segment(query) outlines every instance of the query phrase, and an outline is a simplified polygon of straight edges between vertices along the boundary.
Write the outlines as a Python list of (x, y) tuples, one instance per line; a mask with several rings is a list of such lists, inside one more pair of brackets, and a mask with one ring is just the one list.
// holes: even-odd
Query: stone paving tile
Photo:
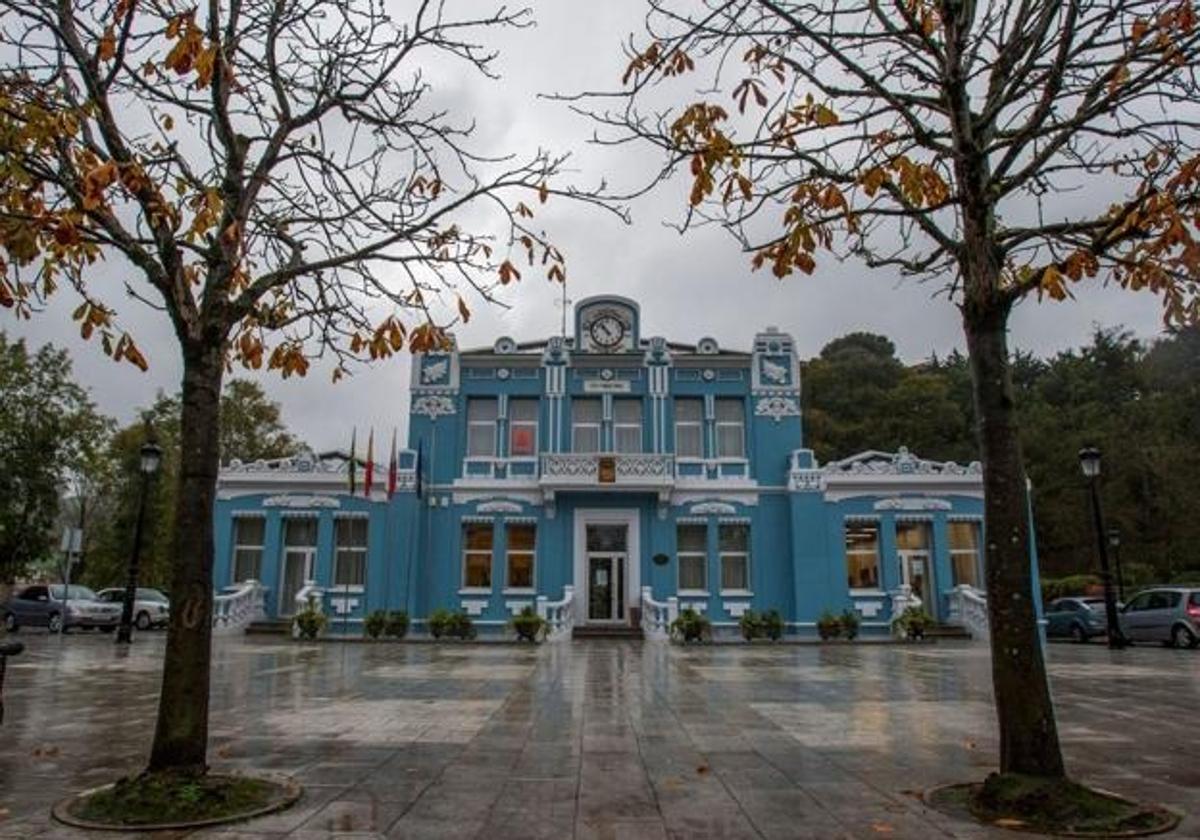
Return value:
[[(213, 672), (211, 758), (216, 769), (290, 774), (306, 784), (305, 797), (289, 811), (193, 836), (235, 838), (422, 838), (622, 840), (693, 838), (903, 838), (1014, 839), (1010, 833), (959, 822), (926, 809), (916, 795), (938, 782), (980, 778), (994, 766), (997, 751), (986, 649), (978, 645), (678, 648), (654, 644), (570, 644), (541, 646), (309, 645), (229, 637), (217, 640)], [(116, 651), (108, 637), (75, 635), (65, 639), (22, 633), (29, 653), (9, 665), (6, 724), (0, 735), (0, 838), (69, 838), (89, 836), (48, 821), (48, 808), (65, 794), (139, 770), (152, 734), (162, 635), (143, 633), (130, 651)], [(1075, 776), (1120, 793), (1164, 803), (1189, 815), (1174, 837), (1200, 838), (1200, 766), (1194, 762), (1191, 723), (1200, 693), (1199, 660), (1184, 652), (1139, 649), (1114, 653), (1098, 646), (1051, 646), (1048, 657), (1066, 757)]]

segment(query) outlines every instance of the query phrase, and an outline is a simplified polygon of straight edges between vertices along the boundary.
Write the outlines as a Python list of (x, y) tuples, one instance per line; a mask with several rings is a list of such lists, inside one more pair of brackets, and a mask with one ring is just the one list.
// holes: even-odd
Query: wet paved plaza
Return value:
[[(969, 838), (1029, 836), (956, 822), (924, 808), (914, 794), (939, 782), (981, 779), (996, 763), (987, 648), (971, 644), (675, 648), (663, 644), (595, 641), (528, 647), (407, 644), (310, 644), (227, 637), (215, 643), (211, 761), (219, 769), (293, 774), (306, 788), (302, 802), (286, 812), (196, 837), (598, 838)], [(0, 730), (0, 838), (86, 836), (49, 821), (48, 808), (62, 796), (138, 769), (151, 740), (163, 638), (143, 633), (127, 656), (115, 650), (110, 636), (27, 634), (27, 653), (9, 664), (6, 723)], [(1144, 648), (1113, 653), (1098, 645), (1054, 645), (1048, 650), (1064, 748), (1072, 774), (1104, 788), (1168, 805), (1189, 815), (1172, 837), (1200, 838), (1200, 772), (1195, 727), (1200, 700), (1200, 654)]]

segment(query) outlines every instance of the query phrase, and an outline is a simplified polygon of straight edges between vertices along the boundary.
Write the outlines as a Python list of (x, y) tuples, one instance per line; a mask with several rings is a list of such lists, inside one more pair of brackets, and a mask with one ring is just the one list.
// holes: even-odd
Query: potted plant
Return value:
[(785, 627), (783, 618), (778, 610), (773, 609), (766, 612), (761, 619), (761, 625), (765, 636), (773, 641), (777, 641), (781, 639), (784, 634)]
[(686, 643), (703, 641), (711, 636), (711, 624), (708, 618), (692, 608), (688, 607), (683, 609), (671, 624), (670, 631), (672, 637)]
[(859, 632), (860, 626), (860, 619), (858, 614), (855, 610), (848, 608), (842, 612), (839, 620), (841, 632), (848, 640), (852, 640), (856, 638)]
[(765, 630), (762, 617), (753, 610), (747, 609), (739, 619), (739, 625), (743, 638), (747, 641), (752, 641), (765, 635)]
[(842, 629), (840, 619), (827, 609), (820, 614), (817, 623), (817, 627), (819, 635), (822, 640), (836, 639), (840, 636)]
[(428, 629), (431, 636), (435, 639), (439, 639), (448, 634), (450, 626), (454, 619), (454, 615), (448, 610), (441, 608), (434, 610), (429, 616), (427, 620)]
[(407, 634), (410, 624), (410, 620), (406, 611), (391, 611), (386, 614), (383, 632), (388, 636), (394, 638), (404, 638)]
[(927, 628), (933, 623), (932, 617), (921, 607), (914, 606), (906, 608), (897, 621), (898, 627), (905, 637), (911, 640), (923, 639)]
[(304, 609), (297, 613), (294, 618), (294, 627), (296, 635), (301, 639), (308, 640), (315, 640), (327, 625), (327, 619), (317, 606), (315, 598), (310, 596)]
[(464, 612), (458, 613), (452, 613), (448, 629), (449, 636), (465, 640), (474, 639), (477, 635), (472, 621), (468, 615)]
[(518, 640), (536, 643), (545, 631), (546, 625), (545, 619), (538, 615), (531, 606), (526, 606), (510, 620), (510, 625), (516, 633)]
[(364, 631), (367, 636), (372, 639), (378, 639), (384, 633), (387, 622), (387, 616), (385, 612), (381, 610), (377, 610), (370, 613), (364, 620)]

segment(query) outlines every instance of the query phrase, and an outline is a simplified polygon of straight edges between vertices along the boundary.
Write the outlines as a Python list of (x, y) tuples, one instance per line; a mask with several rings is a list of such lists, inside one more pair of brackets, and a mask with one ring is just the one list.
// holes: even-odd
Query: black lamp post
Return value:
[(1117, 594), (1118, 601), (1124, 602), (1123, 576), (1121, 562), (1120, 551), (1121, 537), (1120, 530), (1115, 527), (1108, 528), (1108, 541), (1113, 550), (1116, 574)]
[(1101, 471), (1101, 451), (1091, 445), (1080, 450), (1078, 456), (1083, 475), (1088, 479), (1093, 520), (1099, 553), (1106, 611), (1106, 622), (1109, 648), (1121, 648), (1127, 645), (1119, 626), (1115, 596), (1108, 558), (1106, 537), (1097, 485), (1097, 480)]
[(139, 564), (148, 488), (151, 477), (158, 471), (163, 450), (154, 443), (148, 441), (141, 446), (139, 467), (142, 478), (139, 496), (139, 505), (134, 537), (134, 544), (129, 565), (121, 619), (116, 642), (126, 644), (131, 643), (133, 615), (139, 572)]

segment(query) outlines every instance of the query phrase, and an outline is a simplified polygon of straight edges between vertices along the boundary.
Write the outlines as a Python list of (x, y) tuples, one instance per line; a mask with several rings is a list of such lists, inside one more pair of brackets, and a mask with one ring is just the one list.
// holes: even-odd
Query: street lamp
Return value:
[(1117, 616), (1116, 601), (1108, 559), (1106, 536), (1097, 486), (1097, 480), (1101, 472), (1101, 451), (1095, 447), (1086, 445), (1078, 454), (1081, 469), (1089, 484), (1093, 520), (1099, 553), (1106, 611), (1106, 622), (1109, 648), (1124, 648), (1126, 641), (1121, 633)]
[(121, 619), (116, 642), (126, 644), (131, 643), (133, 615), (138, 580), (140, 553), (145, 515), (146, 500), (150, 479), (159, 469), (162, 453), (162, 449), (150, 440), (141, 446), (139, 469), (142, 477), (139, 496), (138, 515), (136, 521), (133, 549), (129, 565)]
[(1120, 530), (1114, 526), (1108, 529), (1108, 538), (1109, 544), (1113, 549), (1115, 565), (1117, 585), (1117, 600), (1124, 603), (1123, 576), (1121, 562), (1120, 551), (1121, 537)]

